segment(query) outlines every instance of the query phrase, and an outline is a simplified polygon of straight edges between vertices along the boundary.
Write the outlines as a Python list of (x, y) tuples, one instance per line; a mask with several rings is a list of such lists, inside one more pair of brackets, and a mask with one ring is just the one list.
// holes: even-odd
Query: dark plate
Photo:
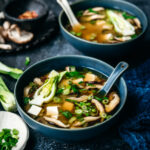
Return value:
[[(42, 42), (48, 38), (49, 38), (58, 30), (56, 30), (58, 27), (57, 20), (55, 16), (52, 11), (49, 11), (48, 15), (45, 21), (39, 30), (35, 31), (34, 33), (34, 37), (31, 42), (30, 42), (26, 44), (19, 44), (21, 45), (8, 41), (7, 43), (11, 44), (13, 48), (12, 50), (4, 50), (0, 49), (0, 54), (2, 53), (6, 53), (17, 52), (23, 50), (28, 49), (35, 46), (36, 45)], [(0, 23), (1, 24), (5, 21), (3, 20), (1, 20)]]

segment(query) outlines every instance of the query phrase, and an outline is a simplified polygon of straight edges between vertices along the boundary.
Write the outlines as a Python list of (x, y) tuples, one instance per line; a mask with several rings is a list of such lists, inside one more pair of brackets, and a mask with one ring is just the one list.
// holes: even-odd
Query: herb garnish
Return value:
[(67, 72), (66, 75), (67, 78), (84, 78), (84, 74), (83, 76), (80, 72), (76, 71), (72, 71), (74, 72)]
[(123, 12), (122, 15), (125, 19), (133, 19), (137, 17), (133, 16), (132, 16), (128, 14), (125, 12)]
[(1, 150), (10, 150), (14, 147), (15, 147), (18, 142), (19, 136), (18, 138), (19, 131), (16, 129), (10, 130), (12, 129), (2, 129), (2, 131), (0, 133), (0, 146)]
[(30, 62), (30, 58), (28, 57), (26, 57), (25, 60), (25, 65), (28, 66)]
[(88, 11), (96, 14), (99, 14), (99, 12), (95, 11), (91, 8), (87, 9), (90, 10)]
[(24, 97), (24, 104), (26, 105), (30, 102), (30, 98), (28, 97)]
[(72, 113), (68, 111), (64, 111), (63, 110), (62, 115), (68, 119), (70, 119), (72, 117)]

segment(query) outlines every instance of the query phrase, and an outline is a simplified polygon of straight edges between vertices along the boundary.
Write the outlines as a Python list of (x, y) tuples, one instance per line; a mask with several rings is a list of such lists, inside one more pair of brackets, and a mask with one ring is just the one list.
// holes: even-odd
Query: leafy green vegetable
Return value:
[(52, 71), (51, 71), (49, 75), (49, 79), (47, 83), (44, 83), (41, 87), (37, 89), (34, 95), (34, 97), (29, 103), (34, 105), (38, 105), (40, 106), (44, 103), (46, 103), (52, 100), (55, 95), (57, 87), (57, 85), (59, 77), (60, 74), (54, 70)]
[(66, 75), (67, 78), (84, 78), (84, 74), (83, 76), (80, 72), (76, 71), (72, 71), (74, 72), (67, 72)]
[(95, 11), (91, 8), (87, 9), (90, 10), (88, 11), (96, 14), (99, 14), (99, 12)]
[(83, 15), (83, 11), (78, 11), (76, 15), (77, 17), (81, 17)]
[(57, 103), (61, 103), (62, 101), (63, 100), (59, 97), (56, 97), (56, 95), (53, 99), (54, 102)]
[(118, 15), (115, 11), (111, 10), (107, 10), (106, 12), (108, 17), (110, 21), (114, 26), (116, 32), (124, 36), (128, 36), (136, 34), (135, 33), (135, 29), (133, 25), (131, 24), (126, 20), (122, 17)]
[(30, 62), (30, 58), (28, 57), (26, 57), (25, 60), (25, 65), (28, 66)]
[(64, 89), (60, 88), (59, 88), (56, 93), (58, 95), (62, 94)]
[(133, 34), (135, 35), (131, 35), (132, 40), (133, 39), (137, 37), (137, 34)]
[(76, 36), (80, 37), (82, 34), (83, 33), (80, 32), (76, 33)]
[(63, 95), (69, 95), (71, 90), (71, 85), (68, 85), (63, 91)]
[(99, 101), (102, 101), (107, 99), (108, 101), (108, 97), (98, 98), (100, 97), (94, 96), (95, 99)]
[(0, 131), (0, 149), (3, 150), (10, 150), (14, 147), (15, 147), (18, 142), (18, 140), (19, 136), (18, 138), (19, 131), (16, 129), (10, 130), (12, 129), (2, 129), (2, 131)]
[(64, 116), (68, 119), (70, 119), (72, 117), (72, 113), (68, 111), (63, 111), (62, 114)]
[(69, 99), (65, 99), (66, 101), (71, 102), (76, 102), (76, 100)]
[(19, 69), (15, 68), (12, 68), (7, 66), (1, 62), (0, 63), (0, 73), (6, 74), (10, 76), (15, 79), (17, 79), (22, 75), (23, 71)]
[(77, 85), (73, 84), (72, 83), (71, 88), (73, 91), (73, 92), (78, 94), (79, 93), (79, 89)]
[(26, 105), (30, 102), (30, 98), (28, 97), (24, 97), (24, 104)]
[(133, 19), (137, 17), (133, 16), (132, 16), (128, 14), (125, 12), (123, 12), (122, 15), (125, 19)]
[(6, 111), (16, 111), (16, 105), (15, 98), (13, 94), (13, 93), (10, 92), (6, 85), (1, 77), (0, 78), (0, 101), (3, 107)]
[(87, 86), (91, 86), (94, 87), (95, 85), (91, 83), (87, 83)]

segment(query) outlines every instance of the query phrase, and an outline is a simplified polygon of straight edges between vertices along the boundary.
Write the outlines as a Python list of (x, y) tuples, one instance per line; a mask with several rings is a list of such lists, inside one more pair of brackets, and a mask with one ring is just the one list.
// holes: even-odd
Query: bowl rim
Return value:
[[(62, 10), (59, 15), (58, 20), (58, 22), (60, 26), (65, 32), (66, 33), (73, 38), (82, 42), (84, 42), (88, 44), (97, 45), (109, 46), (118, 45), (129, 43), (137, 39), (143, 35), (146, 31), (148, 27), (148, 20), (146, 15), (142, 9), (141, 9), (137, 6), (132, 3), (128, 2), (129, 1), (119, 0), (113, 0), (113, 2), (118, 2), (123, 4), (127, 4), (131, 6), (135, 9), (139, 11), (144, 17), (146, 21), (145, 23), (146, 23), (144, 31), (142, 28), (142, 31), (138, 36), (134, 38), (123, 42), (115, 43), (98, 43), (86, 40), (83, 39), (76, 36), (72, 34), (63, 26), (62, 21), (62, 16), (64, 13), (64, 11)], [(69, 6), (73, 6), (82, 2), (83, 2), (87, 3), (86, 2), (91, 0), (80, 0), (78, 1), (73, 3)], [(100, 2), (105, 0), (100, 0), (102, 1), (99, 0), (99, 3)], [(93, 1), (94, 3), (94, 0)]]
[(23, 22), (30, 22), (35, 21), (40, 19), (48, 13), (48, 7), (44, 1), (34, 0), (31, 1), (35, 2), (39, 3), (38, 4), (43, 6), (44, 7), (44, 11), (42, 15), (39, 15), (35, 18), (29, 19), (21, 19), (14, 17), (9, 14), (8, 14), (6, 10), (7, 6), (16, 1), (18, 0), (14, 0), (12, 1), (8, 1), (10, 2), (6, 3), (3, 10), (4, 10), (4, 14), (7, 18), (11, 19), (11, 20), (19, 23), (20, 21), (20, 23)]
[[(123, 83), (125, 95), (124, 99), (123, 99), (124, 101), (118, 110), (114, 113), (110, 119), (104, 121), (104, 122), (93, 125), (88, 127), (82, 128), (71, 129), (65, 128), (60, 128), (46, 125), (39, 122), (35, 120), (26, 113), (22, 108), (19, 103), (17, 99), (16, 92), (17, 94), (17, 87), (20, 81), (24, 74), (30, 70), (37, 65), (41, 64), (42, 63), (48, 61), (52, 61), (50, 60), (61, 58), (61, 59), (66, 58), (73, 58), (71, 57), (83, 59), (85, 58), (86, 59), (90, 59), (91, 61), (95, 61), (95, 63), (100, 63), (111, 69), (115, 69), (112, 66), (107, 63), (103, 61), (92, 57), (79, 55), (61, 55), (63, 56), (58, 56), (47, 58), (37, 62), (29, 67), (29, 69), (28, 67), (17, 81), (15, 85), (14, 93), (17, 106), (18, 111), (21, 116), (22, 116), (20, 113), (20, 110), (22, 114), (30, 120), (35, 123), (48, 129), (50, 129), (62, 131), (72, 132), (72, 131), (74, 132), (84, 130), (89, 130), (89, 129), (104, 125), (105, 124), (109, 122), (114, 118), (118, 116), (119, 112), (120, 113), (124, 106), (126, 102), (127, 98), (127, 86), (125, 81), (123, 77), (120, 77), (121, 82)], [(27, 124), (28, 124), (24, 118), (25, 117), (22, 117)]]

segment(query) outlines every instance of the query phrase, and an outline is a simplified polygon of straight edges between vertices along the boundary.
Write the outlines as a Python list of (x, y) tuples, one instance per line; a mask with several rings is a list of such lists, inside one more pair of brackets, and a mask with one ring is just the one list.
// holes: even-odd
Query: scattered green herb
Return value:
[(30, 98), (28, 97), (24, 97), (24, 104), (26, 105), (30, 102)]
[(27, 57), (25, 59), (25, 64), (27, 67), (30, 63), (30, 59), (31, 58)]
[(84, 78), (84, 74), (83, 76), (80, 72), (76, 71), (72, 71), (74, 72), (67, 72), (66, 75), (67, 78)]
[(81, 17), (83, 15), (83, 11), (78, 11), (76, 15), (77, 17)]
[(72, 117), (72, 113), (68, 111), (64, 111), (63, 110), (62, 115), (68, 119), (70, 119)]
[(133, 34), (135, 35), (131, 35), (132, 40), (133, 39), (137, 37), (137, 34)]
[(87, 9), (90, 10), (88, 11), (96, 14), (99, 14), (99, 12), (95, 11), (91, 8)]
[(59, 88), (56, 93), (58, 95), (62, 94), (64, 89), (60, 88)]
[(10, 130), (12, 129), (2, 129), (2, 131), (0, 133), (0, 149), (3, 150), (10, 150), (14, 147), (15, 147), (18, 142), (19, 136), (18, 138), (19, 131), (16, 129)]
[(87, 27), (84, 26), (81, 26), (80, 29), (83, 30)]
[(125, 19), (133, 19), (137, 17), (133, 16), (132, 16), (128, 14), (125, 12), (123, 12), (122, 15)]

